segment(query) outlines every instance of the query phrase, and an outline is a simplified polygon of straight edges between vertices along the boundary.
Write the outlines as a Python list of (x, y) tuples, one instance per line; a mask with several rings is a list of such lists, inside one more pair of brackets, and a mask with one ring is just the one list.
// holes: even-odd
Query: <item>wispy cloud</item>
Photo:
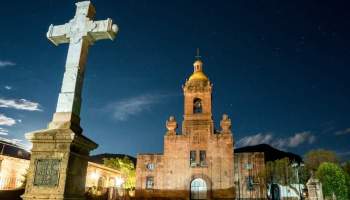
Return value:
[(303, 131), (305, 132), (296, 133), (292, 136), (287, 138), (282, 138), (278, 139), (276, 144), (275, 145), (281, 148), (287, 148), (285, 147), (292, 148), (296, 147), (304, 143), (308, 143), (310, 144), (314, 143), (315, 139), (316, 139), (314, 135), (312, 135), (310, 131)]
[(272, 133), (260, 133), (253, 135), (244, 137), (239, 140), (236, 144), (239, 147), (246, 146), (250, 146), (260, 144), (268, 144), (272, 141), (272, 137), (273, 137)]
[(0, 127), (0, 135), (6, 136), (6, 134), (7, 136), (9, 131), (7, 129)]
[(293, 148), (305, 143), (309, 143), (310, 144), (314, 143), (316, 136), (312, 135), (310, 131), (306, 131), (302, 132), (296, 133), (292, 136), (283, 138), (278, 138), (271, 133), (260, 133), (253, 135), (244, 137), (237, 142), (236, 144), (238, 147), (255, 145), (260, 144), (269, 144), (277, 148), (284, 149), (289, 148)]
[(17, 65), (15, 63), (10, 61), (0, 60), (0, 68), (10, 66), (12, 66)]
[(343, 152), (336, 152), (337, 154), (338, 155), (342, 157), (343, 156), (350, 156), (350, 151), (347, 151)]
[(11, 86), (7, 85), (3, 87), (7, 90), (11, 90), (13, 88)]
[(336, 153), (342, 162), (343, 161), (348, 161), (350, 158), (350, 151), (336, 151)]
[(343, 135), (350, 134), (350, 128), (347, 128), (343, 130), (340, 130), (334, 133), (336, 135)]
[(146, 95), (142, 95), (134, 97), (127, 98), (110, 104), (108, 107), (108, 109), (112, 110), (114, 118), (119, 121), (124, 121), (128, 119), (129, 117), (137, 115), (145, 111), (150, 109), (153, 105), (159, 103), (161, 99), (165, 98), (166, 97), (170, 95), (154, 94), (144, 94)]
[(20, 110), (35, 111), (42, 111), (40, 108), (40, 104), (36, 102), (34, 102), (24, 99), (4, 99), (0, 98), (0, 107), (8, 108), (12, 108)]
[(16, 120), (12, 118), (8, 117), (3, 114), (0, 114), (0, 125), (7, 126), (14, 126), (12, 125), (16, 124)]
[(9, 138), (1, 137), (0, 135), (0, 140), (3, 141), (7, 142), (14, 145), (19, 146), (19, 147), (24, 149), (28, 151), (30, 150), (32, 146), (31, 144), (27, 145), (22, 143), (23, 141), (22, 139), (14, 138)]

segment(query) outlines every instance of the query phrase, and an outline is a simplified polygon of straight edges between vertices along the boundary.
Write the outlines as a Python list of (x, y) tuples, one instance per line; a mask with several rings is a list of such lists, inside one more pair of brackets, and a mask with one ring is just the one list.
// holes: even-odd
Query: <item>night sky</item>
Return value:
[[(213, 96), (213, 113), (217, 130), (222, 113), (226, 113), (231, 117), (236, 147), (261, 143), (268, 143), (278, 148), (302, 154), (311, 149), (320, 148), (334, 150), (343, 158), (350, 157), (350, 83), (349, 79), (350, 69), (350, 4), (345, 1), (269, 1), (265, 0), (205, 1), (119, 1), (95, 0), (96, 19), (101, 20), (110, 17), (118, 24), (120, 31), (115, 41), (99, 41), (90, 48), (84, 85), (81, 123), (85, 135), (98, 143), (100, 147), (92, 153), (123, 153), (132, 155), (148, 152), (162, 152), (166, 118), (173, 114), (181, 126), (183, 110), (182, 86), (192, 72), (196, 48), (200, 48), (204, 70), (214, 85)], [(0, 39), (0, 136), (29, 146), (23, 135), (27, 132), (46, 128), (54, 113), (62, 80), (68, 45), (64, 44), (56, 47), (46, 39), (46, 33), (50, 24), (64, 24), (74, 16), (75, 8), (73, 1), (36, 0), (32, 1), (4, 1), (1, 6)]]

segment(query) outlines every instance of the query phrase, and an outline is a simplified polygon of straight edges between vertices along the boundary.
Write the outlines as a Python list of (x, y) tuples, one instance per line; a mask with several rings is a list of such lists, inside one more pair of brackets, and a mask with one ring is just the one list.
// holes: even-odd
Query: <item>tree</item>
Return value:
[(321, 181), (322, 185), (323, 192), (325, 197), (332, 198), (334, 194), (338, 200), (348, 200), (348, 192), (346, 184), (347, 179), (346, 174), (341, 168), (341, 167), (336, 164), (327, 162), (323, 162), (319, 167), (316, 173), (317, 178)]
[(348, 199), (350, 199), (350, 175), (347, 173), (345, 173), (346, 179), (346, 184), (348, 195)]
[(342, 167), (346, 175), (346, 183), (348, 191), (349, 198), (347, 199), (350, 199), (350, 161), (346, 161), (346, 162), (342, 164)]
[(121, 172), (122, 176), (125, 181), (123, 185), (123, 188), (128, 189), (134, 189), (136, 185), (136, 172), (134, 164), (129, 158), (125, 156), (124, 158), (105, 158), (103, 159), (105, 167), (106, 166), (115, 169)]
[(344, 171), (350, 176), (350, 161), (346, 161), (342, 166)]
[(278, 159), (280, 160), (271, 161), (267, 162), (265, 168), (265, 172), (261, 175), (267, 182), (272, 183), (279, 183), (277, 184), (287, 185), (291, 183), (296, 183), (295, 170), (291, 167), (289, 158)]
[(307, 182), (311, 176), (310, 171), (304, 166), (303, 166), (299, 168), (299, 180), (300, 184), (302, 184), (306, 185)]
[(317, 150), (312, 150), (305, 154), (304, 162), (307, 169), (307, 170), (316, 171), (321, 164), (325, 162), (333, 163), (338, 164), (339, 162), (339, 160), (335, 152), (327, 150), (319, 149)]

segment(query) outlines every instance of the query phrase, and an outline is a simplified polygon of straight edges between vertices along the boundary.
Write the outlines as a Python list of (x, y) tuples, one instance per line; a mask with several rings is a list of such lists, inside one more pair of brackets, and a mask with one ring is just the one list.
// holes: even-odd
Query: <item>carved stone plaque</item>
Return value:
[(56, 186), (58, 185), (60, 164), (61, 160), (57, 159), (39, 159), (37, 160), (36, 161), (36, 167), (34, 181), (34, 185), (37, 186), (47, 186), (51, 187)]

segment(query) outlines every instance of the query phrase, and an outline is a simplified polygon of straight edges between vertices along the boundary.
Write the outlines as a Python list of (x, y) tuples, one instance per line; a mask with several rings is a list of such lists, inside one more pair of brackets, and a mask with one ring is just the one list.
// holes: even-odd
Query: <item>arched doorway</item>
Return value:
[(191, 189), (190, 187), (191, 193), (191, 198), (192, 200), (201, 199), (207, 199), (207, 186), (206, 182), (202, 179), (201, 178), (197, 178), (193, 180), (192, 179), (191, 185)]
[(270, 191), (271, 195), (271, 199), (274, 200), (280, 200), (280, 189), (278, 184), (272, 184), (271, 187)]

